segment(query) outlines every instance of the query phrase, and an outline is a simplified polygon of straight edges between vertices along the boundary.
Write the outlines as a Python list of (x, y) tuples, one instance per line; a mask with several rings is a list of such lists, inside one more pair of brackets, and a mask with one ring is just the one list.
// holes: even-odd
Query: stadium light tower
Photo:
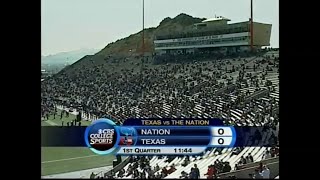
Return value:
[[(144, 0), (142, 0), (142, 56), (140, 73), (140, 77), (142, 80), (143, 76), (143, 68), (145, 59), (144, 54), (145, 47), (144, 40)], [(144, 97), (144, 91), (142, 91), (142, 100)]]
[(251, 0), (251, 6), (250, 11), (251, 11), (250, 26), (250, 31), (251, 39), (250, 37), (251, 42), (250, 43), (252, 53), (253, 51), (253, 0)]
[(144, 45), (145, 47), (144, 42), (144, 0), (142, 0), (143, 5), (142, 10), (142, 55), (144, 58), (144, 47), (145, 49)]

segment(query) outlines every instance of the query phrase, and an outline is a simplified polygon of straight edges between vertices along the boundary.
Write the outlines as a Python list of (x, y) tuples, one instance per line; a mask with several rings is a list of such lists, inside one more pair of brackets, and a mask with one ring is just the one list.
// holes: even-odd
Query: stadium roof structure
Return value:
[(230, 21), (231, 21), (231, 20), (222, 16), (218, 16), (218, 17), (206, 19), (207, 20), (202, 21), (202, 23), (208, 22), (219, 21), (223, 20)]

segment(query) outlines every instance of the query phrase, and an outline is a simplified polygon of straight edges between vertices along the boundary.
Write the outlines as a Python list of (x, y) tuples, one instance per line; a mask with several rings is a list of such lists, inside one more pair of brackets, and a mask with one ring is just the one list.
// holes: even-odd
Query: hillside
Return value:
[[(191, 28), (194, 23), (200, 22), (205, 19), (195, 18), (186, 14), (182, 13), (172, 19), (172, 18), (168, 17), (161, 21), (157, 27), (153, 27), (145, 29), (145, 52), (154, 52), (153, 42), (154, 36), (157, 35), (171, 33), (180, 32), (187, 29)], [(131, 52), (135, 52), (140, 53), (142, 49), (142, 31), (139, 32), (128, 37), (118, 40), (115, 42), (111, 43), (101, 50), (98, 54), (103, 56), (112, 54), (117, 53), (128, 53), (131, 49)]]
[[(94, 55), (84, 57), (75, 63), (61, 71), (61, 73), (71, 73), (71, 71), (79, 69), (83, 67), (87, 67), (88, 68), (98, 64), (101, 64), (115, 57), (125, 57), (129, 58), (134, 56), (141, 55), (142, 49), (142, 31), (141, 31), (126, 37), (118, 40), (109, 44), (104, 48), (100, 51)], [(198, 23), (204, 20), (204, 18), (196, 18), (186, 14), (182, 13), (173, 18), (168, 17), (162, 20), (157, 27), (146, 28), (144, 33), (145, 35), (145, 53), (149, 54), (154, 52), (154, 47), (153, 42), (155, 35), (159, 35), (171, 33), (176, 33), (188, 30), (192, 28), (194, 23)]]

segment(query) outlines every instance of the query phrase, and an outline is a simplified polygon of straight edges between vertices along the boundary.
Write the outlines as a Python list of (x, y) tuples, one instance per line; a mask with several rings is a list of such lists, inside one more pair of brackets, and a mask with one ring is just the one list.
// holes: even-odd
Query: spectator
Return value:
[(254, 179), (263, 179), (263, 178), (258, 169), (255, 170)]
[(195, 178), (195, 179), (199, 179), (200, 177), (200, 172), (198, 168), (197, 169), (197, 164), (194, 164)]
[(46, 113), (46, 119), (49, 120), (49, 113)]
[(263, 167), (262, 173), (261, 171), (260, 175), (261, 175), (263, 179), (270, 179), (270, 171), (265, 164)]
[(156, 179), (160, 179), (161, 177), (161, 175), (158, 171), (155, 176)]
[(249, 156), (246, 156), (245, 161), (246, 159), (246, 163), (250, 163), (250, 159)]
[(189, 175), (190, 179), (198, 179), (197, 176), (197, 175), (194, 168), (192, 167)]
[(167, 174), (170, 174), (176, 170), (176, 169), (174, 165), (171, 165), (169, 171), (168, 169)]
[(239, 167), (237, 163), (236, 163), (234, 167), (235, 172), (236, 171), (239, 170)]
[(254, 162), (253, 155), (252, 157), (251, 153), (249, 153), (248, 156), (251, 163)]
[(182, 171), (181, 174), (182, 175), (178, 178), (183, 179), (188, 179), (188, 174), (184, 171)]
[(123, 169), (121, 169), (118, 174), (118, 177), (122, 178), (124, 176), (125, 172), (125, 170)]
[(111, 169), (109, 176), (110, 174), (110, 178), (113, 178), (115, 175), (114, 171), (112, 170)]
[(213, 166), (212, 165), (208, 166), (208, 169), (206, 174), (203, 175), (207, 176), (207, 179), (213, 179), (213, 178), (215, 174), (215, 170)]
[(259, 167), (257, 168), (259, 172), (262, 172), (263, 168), (263, 163), (261, 161), (259, 164)]
[(165, 166), (164, 168), (163, 166), (161, 173), (165, 175), (166, 177), (168, 175), (168, 171)]
[(92, 172), (90, 176), (90, 179), (95, 179), (95, 177), (96, 175)]
[(245, 156), (241, 156), (239, 164), (240, 163), (242, 165), (247, 164), (247, 162), (245, 158), (243, 157)]
[(189, 162), (188, 161), (186, 157), (181, 165), (184, 167), (187, 166)]
[(139, 176), (139, 172), (136, 168), (133, 172), (133, 176), (134, 178), (138, 178)]
[(239, 154), (241, 150), (239, 150), (239, 147), (236, 147), (232, 152), (231, 156), (236, 155), (238, 155)]
[(150, 168), (148, 172), (148, 179), (154, 179), (155, 175), (154, 176), (154, 171)]
[(269, 150), (266, 150), (263, 156), (263, 159), (267, 159), (271, 158), (271, 154)]
[(62, 110), (60, 114), (60, 119), (64, 118), (63, 117), (64, 110)]
[(158, 166), (158, 163), (157, 163), (154, 169), (155, 173), (156, 172), (160, 170), (159, 164)]
[(222, 172), (224, 173), (229, 172), (230, 172), (232, 168), (231, 167), (229, 163), (230, 162), (225, 162), (223, 166)]
[(271, 149), (271, 157), (274, 157), (279, 156), (279, 148), (275, 146), (274, 145)]

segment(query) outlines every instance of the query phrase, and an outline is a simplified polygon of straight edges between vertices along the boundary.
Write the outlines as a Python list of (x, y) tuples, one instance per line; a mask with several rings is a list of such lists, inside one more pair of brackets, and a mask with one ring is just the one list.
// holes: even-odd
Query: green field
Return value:
[[(98, 155), (94, 153), (89, 149), (85, 147), (42, 147), (41, 152), (41, 171), (43, 176), (46, 175), (56, 174), (75, 171), (106, 166), (112, 165), (112, 162), (115, 158), (115, 156), (111, 155), (104, 156)], [(61, 126), (60, 111), (58, 111), (58, 115), (56, 115), (56, 119), (53, 119), (53, 115), (49, 117), (49, 120), (42, 121), (41, 124), (43, 126), (51, 126), (56, 125)], [(66, 122), (76, 119), (75, 115), (70, 114), (68, 118), (64, 117), (64, 125), (66, 125)], [(83, 121), (80, 123), (84, 126), (91, 124), (89, 121)]]

